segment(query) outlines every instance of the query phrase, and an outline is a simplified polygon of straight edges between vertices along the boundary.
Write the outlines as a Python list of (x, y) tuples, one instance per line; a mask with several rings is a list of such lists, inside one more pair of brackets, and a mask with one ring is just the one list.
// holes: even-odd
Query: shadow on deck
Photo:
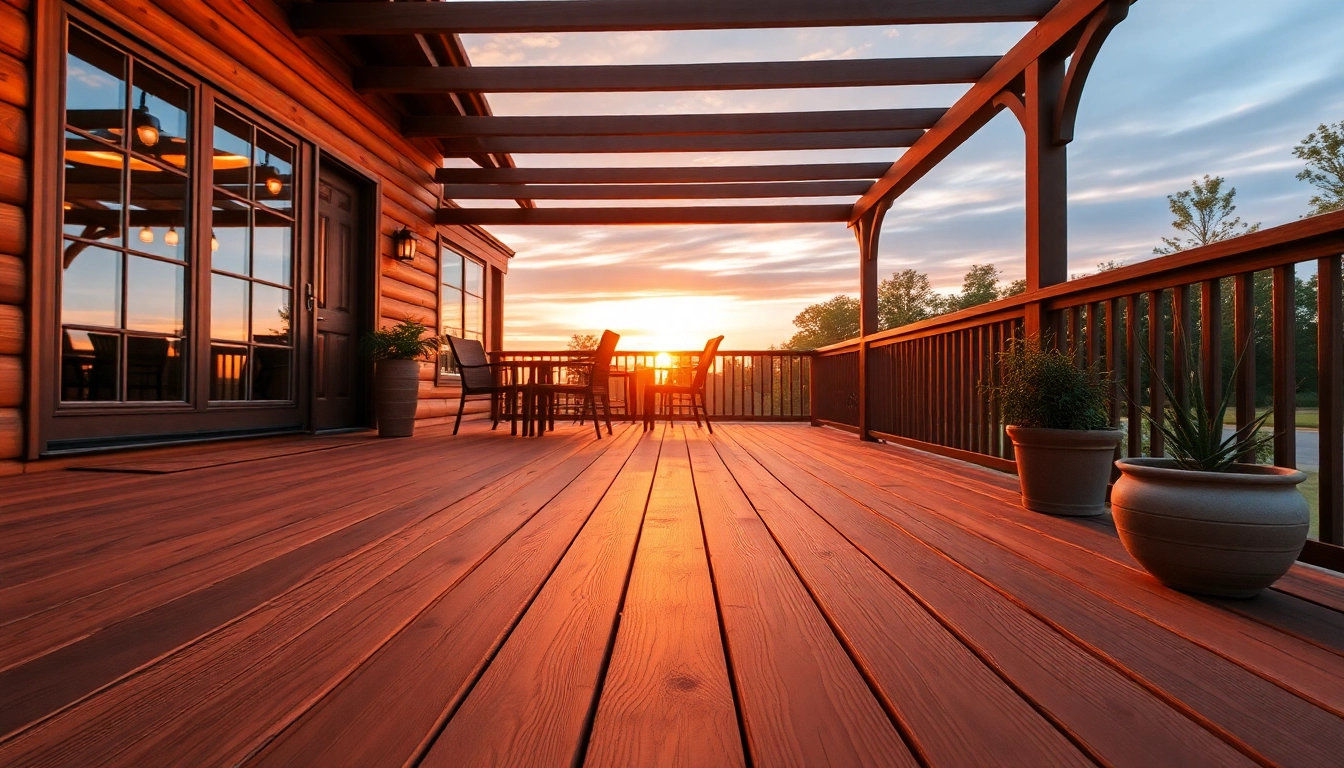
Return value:
[(1344, 736), (1344, 579), (1303, 566), (1252, 602), (1201, 600), (1165, 589), (1136, 569), (1105, 520), (1067, 520), (1026, 513), (1016, 502), (1015, 480), (975, 467), (810, 427), (722, 425), (711, 436), (694, 427), (620, 428), (612, 440), (569, 426), (538, 441), (472, 426), (457, 438), (436, 427), (400, 442), (350, 436), (123, 457), (120, 472), (52, 472), (0, 480), (0, 765), (689, 765), (1339, 765)]

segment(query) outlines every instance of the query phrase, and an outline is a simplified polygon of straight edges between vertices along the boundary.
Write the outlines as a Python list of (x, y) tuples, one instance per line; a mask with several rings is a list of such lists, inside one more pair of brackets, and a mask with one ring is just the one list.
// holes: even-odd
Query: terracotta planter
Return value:
[(1298, 470), (1258, 465), (1237, 465), (1230, 473), (1180, 470), (1172, 459), (1136, 458), (1116, 461), (1122, 475), (1112, 491), (1112, 512), (1122, 542), (1131, 555), (1157, 579), (1173, 589), (1226, 597), (1253, 597), (1287, 572), (1302, 550), (1310, 526), (1307, 501), (1295, 487), (1307, 477)]
[(1022, 493), (1022, 503), (1028, 509), (1049, 514), (1067, 516), (1088, 516), (1100, 514), (1105, 510), (1106, 496), (1116, 449), (1123, 434), (1118, 430), (1071, 430), (1007, 426), (1007, 433), (1013, 442)]
[(413, 434), (419, 387), (419, 363), (415, 360), (381, 360), (376, 363), (374, 390), (376, 419), (380, 437), (407, 437)]

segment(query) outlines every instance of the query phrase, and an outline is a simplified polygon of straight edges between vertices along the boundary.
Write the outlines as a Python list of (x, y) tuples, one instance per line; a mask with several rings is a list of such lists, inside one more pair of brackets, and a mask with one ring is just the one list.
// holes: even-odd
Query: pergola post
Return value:
[(890, 203), (884, 201), (865, 212), (855, 223), (853, 228), (859, 244), (860, 260), (860, 341), (859, 349), (858, 418), (859, 436), (861, 440), (875, 441), (870, 432), (868, 337), (878, 332), (878, 247), (881, 225)]
[[(1067, 144), (1056, 140), (1055, 117), (1065, 76), (1065, 56), (1052, 50), (1028, 64), (1024, 73), (1024, 92), (1022, 120), (1026, 139), (1026, 288), (1029, 293), (1067, 280)], [(1042, 336), (1053, 331), (1042, 304), (1033, 303), (1026, 306), (1025, 331), (1028, 336)]]

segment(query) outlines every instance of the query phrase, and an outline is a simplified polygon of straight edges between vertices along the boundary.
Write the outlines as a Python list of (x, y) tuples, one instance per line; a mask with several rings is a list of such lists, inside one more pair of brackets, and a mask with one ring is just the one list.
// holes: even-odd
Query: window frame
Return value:
[[(446, 335), (443, 319), (445, 304), (445, 288), (452, 288), (445, 281), (445, 255), (449, 252), (461, 258), (462, 267), (461, 287), (451, 289), (459, 293), (458, 310), (462, 318), (463, 332), (466, 332), (466, 297), (470, 295), (481, 300), (481, 327), (479, 332), (481, 343), (488, 349), (491, 305), (489, 297), (490, 265), (485, 260), (467, 253), (454, 245), (445, 237), (438, 238), (436, 308), (436, 333), (441, 337)], [(460, 373), (445, 368), (443, 361), (448, 354), (446, 339), (441, 344), (441, 354), (435, 362), (435, 385), (453, 384), (460, 382)], [(466, 287), (466, 271), (469, 264), (475, 264), (481, 268), (481, 295), (468, 294)]]

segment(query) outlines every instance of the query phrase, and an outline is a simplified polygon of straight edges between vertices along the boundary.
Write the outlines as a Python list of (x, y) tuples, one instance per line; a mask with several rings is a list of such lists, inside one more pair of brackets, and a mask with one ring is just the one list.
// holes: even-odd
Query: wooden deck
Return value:
[(625, 766), (925, 765), (1339, 766), (1344, 745), (1344, 579), (1303, 566), (1253, 602), (1200, 600), (1164, 589), (1135, 568), (1106, 522), (1066, 520), (1027, 513), (1016, 504), (1015, 480), (977, 468), (806, 426), (722, 425), (712, 437), (698, 429), (619, 427), (613, 440), (570, 425), (537, 440), (473, 426), (456, 438), (437, 427), (400, 442), (350, 436), (120, 457), (118, 472), (52, 472), (0, 479), (0, 765)]

